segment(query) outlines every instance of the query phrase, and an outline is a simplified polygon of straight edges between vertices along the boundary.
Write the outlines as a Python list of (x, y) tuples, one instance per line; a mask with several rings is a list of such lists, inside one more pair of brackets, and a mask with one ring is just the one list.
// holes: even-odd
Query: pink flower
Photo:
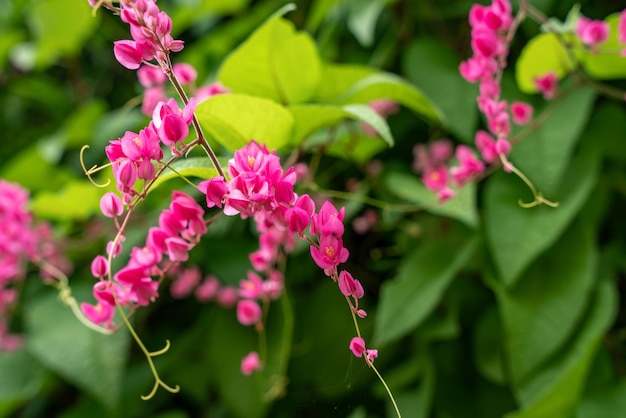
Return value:
[(323, 236), (332, 234), (340, 238), (344, 232), (344, 227), (343, 222), (345, 214), (345, 207), (338, 211), (330, 201), (325, 201), (317, 214), (314, 214), (312, 218), (311, 229), (311, 234), (316, 235), (320, 234)]
[(252, 325), (257, 323), (261, 320), (262, 312), (261, 308), (255, 301), (251, 300), (244, 300), (237, 301), (237, 308), (236, 312), (238, 321), (243, 325), (246, 326)]
[(208, 302), (215, 298), (217, 294), (220, 287), (220, 283), (216, 276), (208, 276), (196, 289), (195, 293), (196, 299), (200, 302)]
[(497, 153), (495, 149), (495, 141), (491, 135), (483, 130), (478, 130), (475, 136), (475, 144), (481, 154), (483, 160), (489, 163), (495, 161), (498, 157)]
[(513, 120), (516, 124), (520, 125), (524, 125), (528, 123), (532, 118), (533, 113), (533, 109), (531, 105), (523, 102), (516, 101), (511, 104), (510, 109)]
[(455, 191), (448, 187), (444, 187), (443, 189), (439, 190), (437, 194), (438, 198), (438, 202), (441, 204), (445, 203), (447, 201), (452, 198), (456, 195)]
[(96, 305), (92, 305), (88, 303), (83, 302), (80, 306), (83, 313), (90, 321), (97, 325), (109, 322), (112, 320), (114, 313), (114, 307), (106, 302), (100, 302)]
[(173, 65), (173, 71), (176, 76), (183, 85), (188, 85), (194, 83), (197, 78), (197, 73), (194, 67), (187, 63), (178, 63)]
[(170, 292), (173, 298), (177, 299), (181, 299), (186, 297), (190, 295), (195, 287), (197, 286), (201, 279), (201, 273), (198, 267), (191, 267), (183, 270), (173, 282), (170, 288)]
[(555, 95), (558, 87), (558, 78), (555, 72), (549, 72), (541, 76), (534, 78), (534, 84), (538, 91), (542, 93), (545, 99), (548, 100), (553, 99)]
[[(623, 9), (619, 16), (619, 20), (617, 24), (617, 38), (619, 43), (622, 44), (626, 44), (626, 9)], [(622, 57), (626, 56), (626, 49), (622, 49)]]
[(349, 297), (351, 296), (356, 299), (360, 299), (364, 296), (364, 292), (363, 288), (361, 284), (358, 280), (354, 279), (350, 273), (342, 270), (339, 275), (338, 280), (338, 285), (340, 290), (343, 295)]
[(196, 90), (195, 97), (198, 103), (200, 103), (215, 95), (222, 94), (226, 94), (231, 93), (230, 89), (226, 88), (219, 82), (215, 82), (209, 85), (201, 87)]
[(360, 337), (353, 337), (351, 341), (350, 342), (349, 347), (353, 354), (357, 357), (362, 357), (366, 350), (365, 341)]
[(167, 77), (161, 68), (158, 68), (151, 65), (142, 65), (137, 71), (137, 76), (141, 85), (145, 88), (148, 88), (161, 85), (167, 81)]
[(134, 70), (139, 68), (143, 60), (143, 54), (138, 50), (137, 45), (135, 41), (126, 40), (114, 41), (114, 54), (117, 61), (125, 67), (129, 69)]
[(256, 371), (261, 369), (262, 365), (259, 356), (257, 352), (251, 352), (242, 359), (241, 366), (241, 373), (244, 375), (249, 375)]
[(342, 240), (332, 235), (325, 235), (320, 238), (319, 244), (319, 248), (312, 245), (310, 248), (311, 256), (318, 266), (323, 269), (326, 275), (331, 276), (338, 265), (345, 262), (349, 256), (348, 250), (343, 247)]
[(595, 46), (604, 42), (608, 39), (609, 26), (606, 22), (598, 20), (592, 20), (585, 17), (580, 17), (575, 30), (576, 34), (585, 45)]
[(438, 191), (442, 189), (446, 186), (448, 178), (447, 170), (445, 166), (441, 165), (441, 166), (434, 168), (429, 167), (425, 169), (422, 176), (422, 180), (424, 184), (429, 190), (434, 191)]
[(218, 176), (202, 182), (198, 184), (198, 189), (206, 195), (206, 203), (208, 208), (211, 208), (215, 206), (222, 208), (224, 200), (228, 193), (228, 187), (223, 177), (222, 176)]

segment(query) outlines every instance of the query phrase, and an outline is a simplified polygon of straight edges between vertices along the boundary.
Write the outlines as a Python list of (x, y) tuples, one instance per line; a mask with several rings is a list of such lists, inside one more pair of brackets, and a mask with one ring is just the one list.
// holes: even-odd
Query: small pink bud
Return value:
[(98, 278), (102, 278), (108, 274), (108, 262), (105, 257), (101, 255), (97, 255), (94, 259), (91, 264), (91, 272), (94, 277)]
[(123, 212), (124, 208), (123, 204), (119, 196), (112, 192), (106, 192), (102, 197), (100, 201), (100, 208), (102, 213), (107, 217), (112, 218), (116, 216), (120, 216)]
[(496, 141), (495, 148), (496, 152), (500, 155), (506, 155), (510, 152), (511, 148), (511, 144), (505, 139), (499, 139)]
[(244, 375), (249, 375), (258, 370), (261, 369), (262, 365), (259, 356), (257, 352), (252, 352), (243, 358), (241, 365), (241, 373)]

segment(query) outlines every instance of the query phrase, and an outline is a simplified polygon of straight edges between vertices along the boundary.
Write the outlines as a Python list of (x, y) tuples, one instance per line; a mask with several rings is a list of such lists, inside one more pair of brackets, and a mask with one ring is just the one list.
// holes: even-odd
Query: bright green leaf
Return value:
[(412, 203), (423, 206), (425, 210), (437, 215), (447, 216), (461, 221), (471, 227), (476, 227), (478, 224), (478, 215), (476, 210), (475, 195), (476, 193), (474, 184), (469, 184), (458, 191), (455, 197), (442, 204), (439, 203), (435, 193), (427, 189), (417, 176), (409, 174), (397, 172), (391, 172), (385, 176), (384, 180), (386, 185), (392, 193)]
[(366, 104), (374, 100), (381, 99), (386, 99), (394, 101), (407, 107), (416, 113), (425, 117), (431, 120), (437, 121), (443, 118), (440, 110), (436, 108), (420, 90), (405, 80), (391, 73), (377, 73), (366, 77), (354, 83), (351, 87), (336, 98), (335, 102), (341, 104)]
[(43, 191), (36, 195), (31, 204), (31, 208), (37, 217), (56, 220), (84, 220), (88, 218), (99, 211), (99, 204), (102, 193), (102, 191), (87, 181), (71, 180), (59, 192)]
[(561, 356), (557, 357), (549, 364), (543, 367), (532, 379), (519, 389), (517, 396), (524, 408), (516, 413), (507, 414), (505, 418), (567, 418), (572, 416), (579, 401), (586, 377), (599, 344), (615, 317), (617, 306), (617, 297), (616, 292), (611, 282), (603, 279), (598, 286), (592, 305), (586, 315), (575, 337)]
[(369, 67), (350, 64), (344, 64), (324, 63), (322, 67), (321, 84), (316, 92), (315, 101), (319, 103), (332, 103), (352, 86), (356, 82), (377, 73), (376, 69)]
[(37, 40), (37, 65), (43, 67), (50, 65), (63, 54), (68, 54), (72, 55), (79, 52), (84, 45), (84, 41), (95, 28), (98, 22), (97, 17), (92, 16), (90, 4), (79, 0), (47, 0), (33, 3), (27, 18), (29, 24)]
[(386, 120), (368, 106), (360, 105), (347, 105), (342, 107), (330, 105), (314, 105), (305, 104), (290, 106), (288, 109), (293, 116), (295, 125), (292, 144), (296, 145), (300, 144), (313, 133), (324, 127), (331, 127), (346, 119), (353, 119), (361, 121), (370, 125), (379, 133), (381, 137), (389, 146), (393, 145), (394, 141), (388, 126)]
[(403, 72), (434, 104), (440, 108), (445, 117), (445, 123), (450, 130), (467, 142), (473, 141), (475, 131), (478, 118), (478, 109), (476, 105), (476, 98), (478, 94), (478, 87), (468, 82), (462, 78), (458, 70), (459, 60), (455, 53), (447, 48), (443, 43), (429, 39), (417, 39), (409, 47), (403, 56)]
[(294, 122), (293, 118), (287, 109), (268, 99), (241, 94), (227, 94), (214, 96), (198, 105), (196, 114), (204, 131), (228, 150), (234, 151), (244, 146), (252, 140), (266, 144), (269, 149), (279, 149), (290, 143)]
[(588, 305), (596, 269), (596, 256), (593, 245), (593, 237), (581, 226), (576, 224), (522, 276), (515, 286), (507, 289), (500, 284), (496, 289), (505, 334), (510, 376), (515, 384), (520, 385), (552, 355), (561, 348), (574, 331)]
[(320, 82), (321, 65), (315, 43), (308, 34), (295, 31), (293, 24), (275, 14), (260, 27), (241, 45), (226, 58), (218, 73), (218, 79), (235, 93), (242, 93), (264, 97), (283, 104), (303, 103), (312, 98)]
[(584, 150), (573, 160), (557, 193), (546, 197), (559, 202), (559, 208), (553, 208), (542, 205), (531, 208), (521, 208), (518, 203), (519, 198), (529, 200), (527, 187), (512, 174), (498, 173), (487, 183), (485, 193), (485, 220), (487, 241), (502, 280), (507, 287), (513, 285), (526, 267), (540, 254), (555, 242), (585, 202), (596, 180), (599, 161), (597, 153), (589, 150)]
[(534, 93), (538, 91), (534, 84), (534, 79), (549, 72), (553, 72), (560, 78), (573, 69), (575, 65), (571, 58), (559, 41), (556, 35), (549, 33), (544, 33), (536, 36), (529, 41), (523, 49), (516, 64), (516, 79), (520, 90), (526, 93)]
[(383, 345), (408, 334), (424, 320), (429, 315), (439, 302), (444, 292), (459, 271), (469, 260), (476, 248), (477, 240), (473, 239), (467, 243), (460, 249), (445, 243), (432, 242), (419, 247), (407, 255), (403, 262), (399, 267), (397, 275), (394, 279), (383, 284), (380, 303), (375, 325), (375, 345)]
[(596, 95), (595, 91), (590, 88), (580, 88), (559, 102), (539, 128), (514, 147), (510, 157), (512, 162), (523, 172), (532, 179), (537, 188), (545, 194), (550, 194), (556, 190), (570, 161), (571, 154), (582, 133), (591, 112)]
[(367, 105), (347, 105), (342, 108), (346, 113), (367, 124), (373, 128), (389, 146), (394, 146), (394, 140), (385, 119)]
[[(114, 335), (103, 335), (87, 328), (74, 317), (69, 307), (63, 304), (53, 292), (31, 301), (25, 309), (25, 323), (28, 336), (26, 348), (35, 358), (48, 368), (58, 373), (66, 379), (91, 395), (110, 410), (116, 410), (121, 395), (122, 385), (122, 375), (127, 353), (129, 334), (124, 330)], [(82, 287), (79, 291), (73, 289), (77, 295), (88, 297), (90, 290)], [(146, 367), (146, 374), (150, 371)]]

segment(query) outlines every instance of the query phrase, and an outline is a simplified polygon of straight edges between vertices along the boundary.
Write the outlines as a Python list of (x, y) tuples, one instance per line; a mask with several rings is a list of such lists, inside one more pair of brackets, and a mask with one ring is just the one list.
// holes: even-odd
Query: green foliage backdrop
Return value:
[[(345, 246), (352, 252), (347, 266), (365, 287), (363, 334), (381, 352), (376, 364), (394, 394), (404, 417), (604, 418), (626, 416), (626, 341), (623, 299), (626, 264), (626, 105), (613, 94), (626, 88), (626, 58), (578, 52), (572, 59), (554, 34), (542, 33), (538, 24), (525, 20), (514, 41), (502, 84), (506, 100), (524, 100), (549, 115), (544, 122), (513, 132), (524, 139), (515, 145), (510, 158), (557, 207), (522, 208), (517, 201), (530, 201), (530, 192), (520, 179), (499, 169), (461, 190), (455, 198), (441, 205), (412, 169), (414, 145), (444, 138), (469, 145), (483, 122), (476, 108), (477, 88), (460, 77), (457, 66), (471, 54), (468, 20), (471, 0), (301, 0), (277, 13), (286, 0), (160, 0), (159, 5), (171, 15), (176, 38), (185, 39), (185, 49), (172, 60), (194, 64), (202, 82), (219, 80), (234, 92), (200, 103), (196, 114), (224, 167), (233, 152), (254, 138), (287, 157), (308, 163), (311, 175), (297, 192), (317, 194), (347, 208)], [(253, 330), (240, 326), (232, 309), (173, 298), (164, 286), (156, 303), (137, 312), (132, 323), (151, 351), (171, 340), (171, 349), (155, 361), (161, 377), (182, 387), (178, 395), (162, 391), (151, 401), (139, 400), (154, 383), (144, 359), (125, 329), (112, 336), (100, 336), (79, 323), (53, 288), (43, 285), (34, 268), (29, 270), (11, 327), (25, 335), (25, 346), (15, 353), (0, 353), (0, 416), (118, 417), (393, 417), (394, 411), (377, 377), (347, 349), (355, 330), (342, 296), (311, 260), (305, 245), (291, 255), (285, 267), (287, 296), (273, 304), (267, 325), (268, 358), (264, 373), (242, 377), (238, 364), (257, 342)], [(127, 27), (104, 9), (93, 14), (87, 0), (9, 0), (0, 13), (0, 177), (31, 189), (31, 209), (37, 218), (51, 221), (75, 267), (69, 281), (76, 300), (90, 300), (90, 263), (116, 231), (99, 213), (99, 199), (107, 189), (97, 189), (85, 178), (78, 155), (83, 144), (91, 145), (84, 157), (87, 167), (105, 161), (104, 146), (128, 130), (138, 131), (150, 120), (139, 112), (142, 92), (135, 75), (114, 61), (112, 41), (128, 38)], [(190, 263), (236, 287), (249, 268), (248, 254), (256, 248), (256, 235), (249, 223), (222, 217), (190, 255)], [(202, 201), (201, 194), (167, 170), (136, 214), (125, 245), (140, 244), (174, 189), (185, 190)], [(173, 165), (176, 172), (197, 182), (217, 175), (209, 160), (195, 153)], [(531, 80), (549, 69), (561, 77), (561, 98), (550, 103), (542, 100)], [(609, 21), (614, 33), (618, 24), (613, 3), (580, 1), (584, 15)], [(566, 20), (572, 1), (545, 0), (529, 2), (548, 16)], [(385, 119), (366, 105), (375, 99), (390, 99), (400, 104), (400, 112)], [(350, 226), (372, 210), (379, 219), (365, 234)], [(370, 138), (359, 128), (365, 122), (379, 135)], [(105, 169), (95, 179), (103, 184), (112, 174)], [(568, 76), (575, 69), (589, 78)], [(615, 34), (608, 45), (619, 49)]]

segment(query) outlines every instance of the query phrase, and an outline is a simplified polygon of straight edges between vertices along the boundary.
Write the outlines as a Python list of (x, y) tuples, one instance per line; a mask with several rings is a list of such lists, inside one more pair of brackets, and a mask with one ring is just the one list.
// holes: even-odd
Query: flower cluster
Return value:
[[(0, 351), (10, 351), (20, 348), (22, 341), (21, 336), (9, 333), (9, 315), (20, 294), (15, 285), (26, 276), (26, 263), (30, 261), (39, 264), (42, 260), (66, 272), (72, 269), (69, 261), (63, 257), (59, 251), (59, 243), (54, 240), (51, 226), (46, 223), (34, 224), (33, 216), (28, 209), (29, 195), (28, 191), (16, 184), (0, 179)], [(50, 278), (49, 272), (43, 267), (41, 273), (44, 279)]]
[(465, 145), (458, 145), (453, 153), (457, 164), (450, 167), (446, 166), (453, 154), (452, 147), (448, 141), (436, 141), (427, 149), (422, 145), (415, 147), (416, 171), (421, 172), (423, 181), (427, 188), (437, 193), (440, 202), (444, 202), (455, 195), (455, 189), (462, 187), (468, 182), (474, 179), (484, 171), (486, 164), (492, 163), (507, 156), (511, 149), (509, 138), (512, 129), (511, 122), (521, 125), (529, 123), (532, 117), (533, 109), (529, 104), (522, 102), (509, 103), (500, 98), (501, 91), (500, 82), (501, 72), (505, 67), (509, 48), (507, 36), (512, 27), (513, 19), (510, 3), (506, 0), (494, 0), (490, 6), (474, 5), (470, 11), (469, 18), (473, 56), (460, 64), (459, 70), (463, 78), (472, 83), (479, 82), (478, 108), (486, 117), (488, 131), (477, 131), (475, 138), (475, 145), (480, 154), (480, 160), (471, 148)]
[[(226, 215), (253, 219), (259, 233), (259, 249), (250, 255), (250, 260), (255, 270), (268, 276), (264, 281), (257, 272), (249, 271), (247, 278), (241, 281), (238, 291), (237, 318), (242, 325), (254, 325), (258, 332), (262, 331), (263, 311), (259, 302), (266, 302), (279, 298), (283, 289), (283, 277), (276, 268), (282, 253), (293, 251), (296, 236), (309, 241), (311, 255), (316, 264), (337, 283), (341, 292), (347, 299), (354, 313), (365, 318), (366, 312), (358, 307), (358, 301), (365, 294), (361, 285), (348, 271), (338, 271), (337, 267), (348, 259), (349, 252), (343, 245), (345, 208), (338, 210), (327, 200), (317, 213), (313, 199), (308, 194), (298, 195), (292, 190), (298, 177), (293, 166), (284, 171), (277, 155), (253, 140), (247, 146), (235, 152), (228, 165), (229, 180), (220, 176), (202, 182), (197, 186), (206, 196), (207, 206), (221, 208)], [(257, 354), (253, 351), (242, 362), (242, 373), (248, 374), (262, 366)]]
[(171, 35), (172, 23), (171, 18), (164, 12), (159, 10), (155, 0), (121, 0), (119, 13), (121, 20), (130, 25), (131, 40), (122, 40), (114, 42), (114, 53), (117, 60), (125, 67), (132, 70), (138, 69), (142, 63), (156, 60), (163, 69), (169, 67), (169, 52), (180, 52), (184, 46), (183, 41), (173, 39)]
[[(191, 196), (174, 190), (169, 208), (162, 211), (158, 225), (149, 229), (144, 247), (135, 247), (131, 250), (129, 262), (116, 273), (112, 275), (109, 268), (110, 264), (109, 260), (120, 255), (124, 235), (120, 231), (117, 238), (107, 246), (107, 257), (100, 255), (96, 256), (92, 263), (92, 275), (100, 280), (94, 285), (93, 294), (97, 302), (96, 304), (82, 303), (81, 308), (86, 317), (96, 324), (102, 324), (106, 327), (112, 327), (115, 305), (133, 308), (147, 305), (158, 296), (158, 289), (160, 281), (175, 263), (187, 261), (189, 252), (199, 241), (206, 231), (207, 227), (203, 218), (204, 210)], [(113, 280), (108, 279), (113, 276)]]
[(154, 109), (153, 117), (149, 125), (138, 133), (128, 131), (120, 138), (116, 140), (111, 140), (105, 150), (107, 156), (111, 162), (118, 191), (122, 194), (124, 204), (129, 204), (138, 193), (135, 189), (135, 184), (138, 179), (149, 181), (154, 179), (156, 174), (155, 164), (164, 159), (161, 144), (168, 146), (174, 154), (178, 154), (178, 145), (187, 137), (195, 108), (195, 100), (191, 99), (184, 108), (180, 109), (174, 99), (170, 99), (166, 102), (159, 102)]

